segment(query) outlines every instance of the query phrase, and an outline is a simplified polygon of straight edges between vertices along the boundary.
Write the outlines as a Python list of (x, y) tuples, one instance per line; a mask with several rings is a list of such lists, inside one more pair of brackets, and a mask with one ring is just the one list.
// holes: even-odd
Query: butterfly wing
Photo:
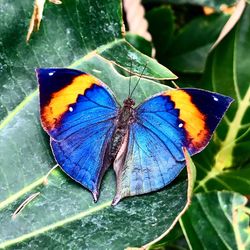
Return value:
[(116, 204), (121, 198), (146, 193), (157, 190), (165, 186), (175, 179), (185, 165), (185, 160), (182, 149), (185, 146), (191, 155), (198, 153), (207, 145), (215, 129), (232, 101), (232, 98), (215, 93), (197, 89), (189, 89), (179, 89), (166, 91), (147, 100), (136, 108), (135, 122), (130, 126), (130, 130), (127, 135), (126, 141), (118, 155), (117, 159), (114, 166), (117, 178), (117, 193), (113, 203)]
[(44, 129), (51, 136), (51, 146), (56, 160), (60, 166), (69, 176), (92, 192), (95, 200), (98, 198), (100, 182), (103, 175), (108, 166), (105, 156), (106, 149), (114, 131), (115, 127), (115, 121), (119, 107), (112, 94), (106, 85), (94, 77), (78, 70), (54, 68), (49, 68), (45, 69), (37, 69), (37, 76), (39, 84), (40, 96), (40, 109), (41, 121)]
[(125, 153), (120, 153), (120, 157), (114, 163), (114, 168), (117, 180), (116, 195), (113, 201), (113, 205), (115, 205), (124, 197), (137, 195), (151, 192), (159, 189), (169, 184), (178, 175), (185, 165), (185, 161), (177, 161), (166, 147), (164, 143), (156, 134), (146, 127), (139, 123), (135, 123), (131, 125), (130, 130), (127, 136), (128, 140), (127, 147), (123, 149)]
[(186, 89), (178, 89), (166, 91), (149, 99), (137, 108), (137, 116), (141, 123), (156, 133), (158, 137), (162, 139), (166, 144), (171, 153), (174, 155), (177, 160), (183, 160), (184, 156), (181, 148), (186, 146), (191, 156), (203, 150), (210, 140), (213, 133), (229, 106), (233, 100), (231, 97), (225, 96), (220, 94), (199, 89), (188, 88)]

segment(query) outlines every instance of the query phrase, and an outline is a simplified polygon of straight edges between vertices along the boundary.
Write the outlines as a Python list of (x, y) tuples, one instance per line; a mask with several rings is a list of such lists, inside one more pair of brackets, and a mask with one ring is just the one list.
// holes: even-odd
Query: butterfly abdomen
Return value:
[(111, 145), (109, 154), (112, 161), (116, 158), (117, 154), (120, 149), (126, 135), (129, 129), (129, 125), (133, 122), (134, 122), (135, 118), (134, 110), (132, 107), (133, 104), (134, 106), (134, 102), (130, 102), (129, 103), (130, 99), (127, 104), (125, 99), (124, 104), (124, 105), (120, 110), (117, 119), (117, 125), (112, 137), (111, 141)]

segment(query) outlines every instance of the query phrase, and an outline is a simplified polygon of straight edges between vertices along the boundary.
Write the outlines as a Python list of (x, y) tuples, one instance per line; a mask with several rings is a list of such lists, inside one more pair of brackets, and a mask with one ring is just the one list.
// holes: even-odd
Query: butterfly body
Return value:
[(109, 155), (112, 162), (114, 160), (124, 140), (124, 138), (127, 133), (129, 129), (130, 124), (134, 122), (135, 120), (135, 112), (133, 107), (135, 103), (131, 98), (129, 98), (124, 101), (124, 104), (122, 108), (120, 108), (117, 119), (116, 124), (116, 128), (111, 140), (111, 145), (110, 152), (108, 152)]
[(115, 206), (122, 198), (151, 192), (164, 187), (174, 180), (185, 166), (185, 160), (182, 149), (185, 147), (192, 156), (205, 148), (218, 124), (232, 101), (232, 98), (204, 90), (188, 88), (164, 91), (146, 100), (141, 104), (135, 107), (135, 102), (130, 96), (124, 101), (122, 107), (118, 104), (112, 92), (106, 85), (96, 78), (86, 73), (77, 70), (49, 68), (37, 70), (40, 93), (41, 122), (45, 130), (50, 136), (52, 149), (56, 160), (66, 174), (92, 192), (95, 201), (97, 201), (102, 178), (108, 168), (113, 165), (116, 176), (116, 195), (113, 201)]

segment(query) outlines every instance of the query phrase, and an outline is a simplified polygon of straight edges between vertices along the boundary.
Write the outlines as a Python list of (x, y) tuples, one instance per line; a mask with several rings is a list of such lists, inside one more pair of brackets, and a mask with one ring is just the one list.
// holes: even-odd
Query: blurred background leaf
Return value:
[(190, 21), (182, 27), (177, 30), (176, 31), (175, 16), (174, 10), (169, 6), (162, 6), (154, 8), (148, 12), (146, 16), (149, 23), (149, 31), (151, 32), (156, 51), (156, 58), (164, 65), (169, 67), (176, 72), (203, 73), (207, 56), (213, 44), (216, 40), (229, 17), (229, 15), (222, 13), (217, 13), (207, 16), (199, 16)]
[(161, 61), (164, 57), (169, 46), (173, 38), (174, 28), (174, 14), (171, 7), (169, 6), (164, 5), (159, 7), (154, 8), (146, 13), (146, 17), (148, 21), (149, 26), (148, 28), (152, 36), (153, 41), (156, 51), (156, 55), (157, 59)]
[(223, 191), (225, 192), (216, 192), (196, 194), (193, 198), (192, 205), (181, 219), (181, 224), (188, 241), (190, 249), (235, 249), (244, 250), (250, 248), (250, 239), (249, 216), (246, 214), (245, 207), (247, 200), (244, 196), (236, 193)]
[(250, 157), (249, 153), (250, 143), (249, 139), (250, 133), (250, 73), (248, 69), (250, 66), (250, 58), (247, 56), (250, 52), (250, 25), (249, 21), (250, 17), (250, 6), (247, 5), (242, 17), (234, 28), (226, 37), (214, 50), (209, 57), (207, 63), (203, 81), (203, 86), (208, 89), (228, 95), (236, 99), (228, 111), (223, 122), (216, 131), (213, 142), (199, 155), (195, 159), (196, 164), (199, 169), (197, 178), (198, 180), (196, 191), (219, 190), (223, 189), (236, 191), (248, 195), (250, 182)]

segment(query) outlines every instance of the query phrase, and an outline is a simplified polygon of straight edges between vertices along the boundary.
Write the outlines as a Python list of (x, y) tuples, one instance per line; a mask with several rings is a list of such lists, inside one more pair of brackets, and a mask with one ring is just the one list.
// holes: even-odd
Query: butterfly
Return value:
[(51, 146), (55, 159), (63, 171), (73, 179), (91, 192), (95, 201), (98, 200), (101, 181), (108, 168), (112, 165), (116, 175), (116, 194), (111, 204), (115, 205), (123, 198), (147, 193), (161, 189), (173, 181), (185, 166), (185, 158), (182, 150), (185, 146), (190, 155), (197, 154), (204, 149), (210, 140), (213, 133), (233, 99), (229, 97), (216, 93), (194, 88), (182, 88), (164, 91), (147, 99), (136, 107), (131, 94), (124, 101), (122, 105), (118, 104), (114, 95), (107, 85), (93, 76), (78, 70), (63, 68), (41, 68), (36, 70), (40, 93), (40, 114), (42, 126), (50, 137)]

